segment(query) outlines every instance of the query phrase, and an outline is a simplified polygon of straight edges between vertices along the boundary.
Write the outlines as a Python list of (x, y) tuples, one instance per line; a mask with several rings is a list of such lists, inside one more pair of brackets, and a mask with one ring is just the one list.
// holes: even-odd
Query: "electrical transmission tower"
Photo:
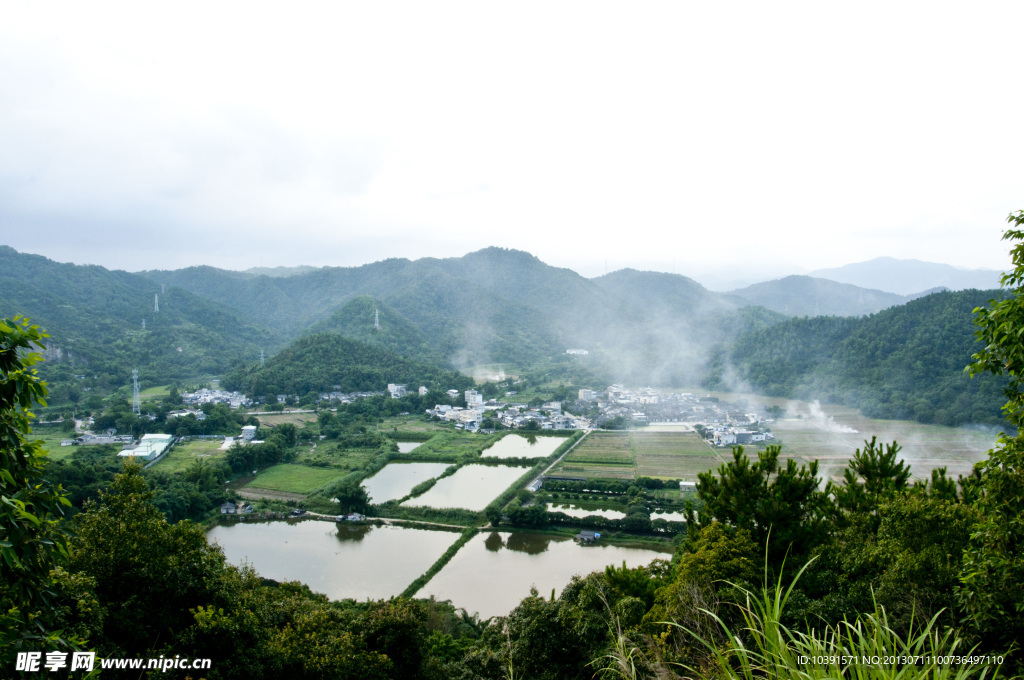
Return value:
[(133, 369), (133, 402), (132, 407), (133, 413), (137, 416), (141, 416), (141, 410), (139, 390), (138, 379), (138, 373), (137, 369)]
[(154, 312), (158, 313), (159, 311), (159, 301), (158, 299), (159, 295), (155, 293), (154, 300)]
[(260, 361), (260, 367), (262, 368), (264, 365), (264, 361), (265, 357), (264, 352), (261, 348)]
[(381, 328), (379, 321), (379, 310), (375, 309), (375, 315), (374, 330), (378, 331), (382, 329)]
[(144, 318), (141, 325), (143, 330), (145, 330), (146, 326), (146, 322)]

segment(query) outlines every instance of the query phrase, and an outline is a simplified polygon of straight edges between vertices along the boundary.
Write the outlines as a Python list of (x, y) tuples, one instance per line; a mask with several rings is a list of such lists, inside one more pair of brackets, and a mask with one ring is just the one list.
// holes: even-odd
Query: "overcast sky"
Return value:
[(1005, 270), (1008, 246), (1000, 240), (1008, 213), (1024, 207), (1024, 58), (1019, 39), (1024, 3), (663, 3), (545, 2), (290, 3), (0, 3), (0, 243), (58, 260), (135, 270), (206, 264), (233, 269), (283, 265), (355, 265), (391, 257), (456, 256), (491, 245), (527, 250), (546, 262), (591, 276), (627, 266), (689, 274), (726, 265), (738, 271), (804, 271), (886, 256)]

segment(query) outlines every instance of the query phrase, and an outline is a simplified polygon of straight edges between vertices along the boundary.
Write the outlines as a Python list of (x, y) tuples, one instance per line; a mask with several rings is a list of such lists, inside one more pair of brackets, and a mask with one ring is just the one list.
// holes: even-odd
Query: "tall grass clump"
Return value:
[(912, 621), (905, 636), (893, 630), (883, 607), (876, 605), (873, 612), (859, 614), (856, 618), (805, 633), (792, 630), (783, 623), (783, 610), (802, 571), (785, 591), (780, 580), (772, 588), (766, 583), (759, 596), (743, 588), (745, 602), (739, 605), (743, 623), (734, 631), (713, 612), (705, 612), (716, 621), (721, 630), (717, 640), (708, 640), (673, 622), (668, 623), (681, 628), (698, 640), (708, 653), (699, 667), (682, 665), (688, 676), (726, 680), (762, 678), (805, 680), (832, 678), (863, 680), (883, 678), (897, 680), (956, 680), (996, 678), (1002, 658), (974, 654), (954, 628), (941, 629), (937, 624), (938, 615), (920, 624)]

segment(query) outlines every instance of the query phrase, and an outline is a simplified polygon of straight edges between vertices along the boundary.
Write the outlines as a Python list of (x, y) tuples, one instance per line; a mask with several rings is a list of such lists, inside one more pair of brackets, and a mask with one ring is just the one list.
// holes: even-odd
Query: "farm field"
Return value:
[(550, 473), (575, 476), (631, 479), (641, 476), (664, 478), (695, 479), (698, 473), (719, 467), (722, 460), (696, 433), (684, 431), (664, 432), (649, 432), (642, 430), (619, 432), (593, 432)]
[(415, 449), (414, 454), (419, 458), (446, 460), (464, 457), (474, 457), (479, 456), (481, 451), (498, 440), (500, 436), (485, 436), (469, 433), (447, 431), (434, 436)]
[(334, 468), (317, 468), (287, 463), (277, 465), (260, 472), (246, 487), (271, 490), (296, 494), (308, 494), (327, 483), (346, 475), (347, 471)]
[(723, 462), (720, 456), (694, 432), (661, 432), (631, 431), (631, 443), (636, 459), (636, 477), (673, 478), (695, 481), (699, 473), (716, 468)]
[(549, 474), (591, 477), (606, 477), (626, 479), (635, 478), (634, 469), (634, 455), (630, 445), (630, 433), (625, 431), (617, 432), (594, 431), (581, 441)]
[(140, 399), (159, 398), (165, 397), (170, 394), (170, 388), (169, 384), (164, 386), (150, 387), (140, 391)]
[(317, 413), (301, 413), (284, 411), (286, 412), (262, 412), (255, 414), (261, 425), (262, 426), (273, 427), (280, 424), (287, 423), (293, 424), (297, 427), (301, 428), (307, 423), (317, 421)]
[(75, 435), (61, 434), (54, 434), (48, 433), (41, 435), (29, 435), (28, 439), (34, 441), (40, 441), (49, 459), (54, 460), (61, 460), (70, 457), (73, 452), (77, 447), (71, 446), (63, 447), (60, 442), (64, 439), (71, 439)]
[(156, 470), (173, 473), (183, 471), (192, 465), (196, 460), (209, 460), (225, 456), (229, 452), (220, 449), (223, 443), (223, 438), (216, 439), (196, 439), (177, 443), (166, 456), (152, 467)]
[(340, 448), (335, 444), (322, 441), (313, 446), (303, 447), (297, 455), (297, 461), (307, 463), (324, 463), (331, 467), (339, 469), (345, 472), (360, 469), (365, 466), (376, 453), (376, 449), (362, 448)]
[(388, 434), (396, 430), (408, 432), (422, 432), (427, 433), (441, 431), (447, 429), (445, 425), (437, 422), (427, 421), (420, 415), (396, 416), (384, 418), (382, 423), (378, 424), (376, 430), (384, 434)]

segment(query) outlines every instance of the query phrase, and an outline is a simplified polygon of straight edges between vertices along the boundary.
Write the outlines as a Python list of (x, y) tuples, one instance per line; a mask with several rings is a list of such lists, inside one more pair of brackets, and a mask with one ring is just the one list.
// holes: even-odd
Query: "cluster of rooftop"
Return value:
[(536, 429), (549, 430), (561, 430), (586, 429), (590, 427), (589, 419), (562, 412), (562, 402), (550, 402), (538, 407), (531, 407), (526, 404), (504, 402), (492, 399), (485, 401), (482, 395), (473, 390), (467, 390), (464, 394), (467, 407), (439, 405), (425, 411), (428, 414), (456, 424), (457, 428), (472, 432), (478, 431), (486, 418), (498, 420), (507, 428), (528, 428), (531, 422), (536, 422)]
[(200, 405), (206, 403), (226, 403), (232, 408), (238, 408), (242, 406), (249, 407), (252, 405), (252, 400), (237, 392), (232, 392), (221, 390), (213, 390), (205, 388), (192, 392), (181, 393), (181, 398), (186, 405)]
[[(580, 401), (596, 402), (601, 414), (596, 421), (597, 426), (619, 416), (634, 424), (661, 423), (683, 423), (703, 426), (709, 430), (723, 435), (736, 434), (736, 440), (730, 443), (743, 443), (761, 441), (772, 438), (764, 426), (773, 422), (762, 407), (733, 404), (708, 395), (701, 397), (691, 393), (661, 392), (652, 388), (628, 389), (618, 384), (609, 386), (604, 392), (582, 389), (577, 394)], [(759, 440), (753, 436), (767, 434)]]

